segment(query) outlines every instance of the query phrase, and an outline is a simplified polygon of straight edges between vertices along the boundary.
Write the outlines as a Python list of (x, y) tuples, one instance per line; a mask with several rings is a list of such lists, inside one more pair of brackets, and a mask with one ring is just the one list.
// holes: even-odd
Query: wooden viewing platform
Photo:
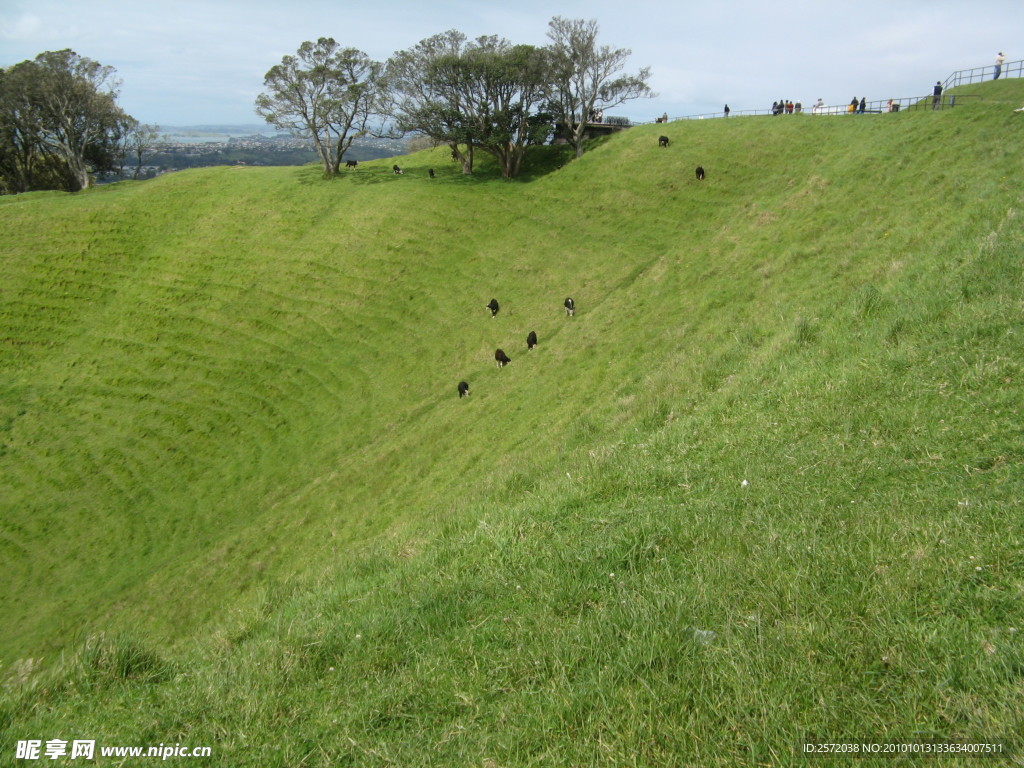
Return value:
[[(586, 125), (583, 138), (586, 140), (610, 135), (616, 132), (633, 127), (629, 124), (621, 124), (588, 122)], [(568, 143), (567, 137), (570, 133), (564, 124), (557, 124), (555, 128), (555, 135), (552, 144), (564, 144)]]

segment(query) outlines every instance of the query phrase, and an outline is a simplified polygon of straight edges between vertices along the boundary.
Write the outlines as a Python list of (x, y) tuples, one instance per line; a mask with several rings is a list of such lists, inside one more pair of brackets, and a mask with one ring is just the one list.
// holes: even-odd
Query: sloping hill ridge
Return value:
[[(214, 765), (749, 765), (799, 761), (801, 744), (815, 741), (1022, 742), (1024, 529), (1021, 513), (1021, 179), (1020, 83), (971, 88), (986, 98), (958, 110), (870, 116), (750, 118), (631, 128), (569, 163), (556, 148), (538, 149), (523, 181), (504, 183), (489, 168), (464, 179), (440, 150), (406, 157), (399, 177), (385, 160), (325, 182), (315, 169), (202, 169), (77, 195), (35, 194), (0, 200), (4, 284), (0, 289), (0, 523), (4, 753), (19, 739), (95, 737), (99, 743), (210, 746)], [(568, 319), (560, 305), (571, 294), (579, 309)], [(503, 307), (495, 319), (483, 306), (494, 296)], [(455, 383), (465, 379), (473, 393), (460, 401)], [(513, 359), (498, 371), (496, 346)]]

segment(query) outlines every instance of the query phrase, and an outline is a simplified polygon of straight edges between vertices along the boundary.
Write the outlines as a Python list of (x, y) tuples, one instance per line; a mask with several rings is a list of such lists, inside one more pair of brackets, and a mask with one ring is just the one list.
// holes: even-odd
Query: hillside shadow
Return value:
[(568, 144), (531, 147), (524, 158), (520, 174), (515, 181), (531, 182), (556, 172), (569, 163), (574, 159), (574, 151)]
[[(343, 168), (333, 179), (325, 179), (320, 173), (304, 177), (301, 182), (308, 185), (318, 181), (331, 181), (344, 178), (357, 185), (401, 183), (410, 179), (421, 179), (437, 185), (474, 184), (504, 181), (514, 183), (529, 183), (557, 171), (573, 159), (573, 151), (568, 145), (546, 145), (529, 148), (523, 160), (520, 174), (512, 180), (503, 179), (495, 159), (481, 152), (477, 153), (472, 174), (462, 174), (460, 165), (438, 151), (395, 157), (379, 161), (360, 162), (356, 168)], [(392, 169), (396, 164), (403, 171), (397, 175)], [(430, 169), (435, 172), (432, 178), (429, 173)]]
[[(477, 171), (471, 175), (463, 175), (458, 165), (451, 163), (445, 166), (434, 166), (418, 164), (391, 163), (399, 165), (403, 172), (397, 175), (391, 167), (382, 165), (376, 166), (359, 167), (340, 171), (336, 179), (343, 178), (356, 185), (397, 184), (419, 181), (445, 186), (446, 185), (489, 182), (501, 178), (499, 174)], [(431, 169), (435, 172), (433, 178), (428, 174)]]

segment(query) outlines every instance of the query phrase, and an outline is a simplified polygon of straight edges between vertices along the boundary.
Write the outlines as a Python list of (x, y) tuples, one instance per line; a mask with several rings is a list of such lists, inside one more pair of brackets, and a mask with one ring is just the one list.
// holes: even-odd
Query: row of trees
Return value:
[(549, 23), (547, 46), (517, 45), (493, 35), (470, 40), (456, 29), (430, 37), (381, 64), (355, 48), (343, 48), (329, 37), (301, 44), (295, 56), (286, 56), (265, 75), (264, 90), (256, 100), (256, 112), (272, 125), (312, 140), (326, 175), (335, 174), (353, 140), (364, 135), (424, 135), (436, 143), (448, 145), (464, 173), (471, 174), (476, 150), (493, 156), (507, 179), (518, 175), (527, 146), (547, 141), (557, 125), (580, 157), (584, 150), (585, 117), (597, 110), (610, 109), (632, 99), (653, 95), (649, 86), (650, 71), (646, 67), (635, 74), (621, 73), (630, 50), (597, 45), (597, 21), (571, 20), (555, 17)]
[(65, 49), (42, 53), (35, 58), (0, 70), (0, 192), (14, 193), (40, 189), (65, 189), (73, 192), (90, 185), (94, 173), (102, 171), (120, 171), (123, 177), (125, 166), (134, 162), (136, 175), (157, 137), (158, 128), (140, 123), (117, 106), (118, 84), (114, 69)]
[[(547, 46), (516, 45), (494, 35), (470, 40), (455, 29), (429, 38), (381, 63), (352, 48), (343, 48), (329, 37), (302, 44), (294, 56), (286, 56), (265, 75), (264, 90), (256, 100), (256, 111), (272, 125), (311, 140), (326, 174), (336, 173), (353, 140), (363, 135), (394, 136), (416, 134), (449, 147), (465, 173), (472, 173), (475, 151), (494, 155), (505, 177), (517, 176), (527, 147), (548, 140), (558, 125), (579, 157), (584, 148), (585, 116), (650, 94), (648, 69), (621, 74), (630, 51), (597, 45), (597, 22), (554, 18), (549, 23)], [(125, 177), (125, 166), (135, 165), (135, 177), (158, 138), (158, 127), (139, 123), (116, 104), (119, 85), (114, 69), (65, 49), (45, 53), (0, 71), (0, 194), (52, 188), (74, 191), (89, 186), (95, 173), (114, 171)]]

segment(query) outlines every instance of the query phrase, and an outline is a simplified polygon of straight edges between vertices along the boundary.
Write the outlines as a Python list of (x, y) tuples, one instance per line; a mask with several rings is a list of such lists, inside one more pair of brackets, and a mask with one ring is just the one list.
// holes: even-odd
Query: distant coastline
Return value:
[(225, 142), (233, 138), (253, 136), (261, 136), (269, 138), (288, 137), (289, 134), (273, 129), (265, 123), (253, 123), (251, 124), (233, 124), (213, 125), (209, 124), (178, 126), (160, 126), (160, 132), (166, 141), (177, 143), (202, 142)]

